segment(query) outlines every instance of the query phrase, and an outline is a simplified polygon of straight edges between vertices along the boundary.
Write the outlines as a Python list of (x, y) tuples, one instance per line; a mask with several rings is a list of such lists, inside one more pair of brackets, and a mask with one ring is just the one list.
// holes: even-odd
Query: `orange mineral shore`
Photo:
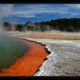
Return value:
[(28, 45), (30, 46), (28, 47), (30, 47), (28, 51), (25, 52), (27, 53), (23, 54), (25, 55), (20, 58), (16, 60), (16, 62), (7, 68), (6, 69), (2, 69), (0, 73), (0, 76), (33, 76), (37, 70), (38, 70), (40, 66), (43, 62), (45, 58), (46, 58), (48, 54), (45, 49), (45, 46), (42, 45), (35, 42), (33, 42), (26, 40), (17, 40), (24, 43)]

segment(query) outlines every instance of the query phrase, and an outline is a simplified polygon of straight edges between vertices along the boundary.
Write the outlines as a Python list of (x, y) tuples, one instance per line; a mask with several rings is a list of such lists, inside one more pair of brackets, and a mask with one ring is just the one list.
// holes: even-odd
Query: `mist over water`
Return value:
[(26, 51), (27, 49), (28, 51), (28, 46), (25, 44), (21, 42), (18, 42), (16, 38), (10, 37), (9, 37), (7, 33), (1, 29), (0, 30), (0, 69), (9, 67), (9, 66), (15, 62), (16, 60), (17, 59), (22, 56), (23, 56)]
[[(0, 43), (2, 40), (5, 40), (5, 41), (10, 40), (11, 41), (11, 40), (14, 41), (15, 40), (15, 38), (9, 36), (7, 32), (1, 29), (0, 29)], [(6, 40), (7, 39), (7, 40)]]

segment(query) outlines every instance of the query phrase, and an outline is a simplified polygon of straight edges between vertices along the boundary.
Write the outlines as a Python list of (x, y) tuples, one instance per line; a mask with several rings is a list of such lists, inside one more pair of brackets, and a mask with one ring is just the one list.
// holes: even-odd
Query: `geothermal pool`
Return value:
[(18, 39), (10, 37), (6, 34), (6, 33), (0, 30), (0, 72), (2, 68), (3, 69), (8, 67), (16, 61), (16, 59), (24, 55), (24, 53), (28, 50), (28, 46), (23, 43), (22, 43), (16, 40)]
[(4, 32), (0, 31), (0, 76), (33, 76), (39, 68), (43, 62), (47, 57), (48, 55), (45, 49), (45, 46), (41, 44), (31, 41), (17, 38), (11, 37), (10, 37)]

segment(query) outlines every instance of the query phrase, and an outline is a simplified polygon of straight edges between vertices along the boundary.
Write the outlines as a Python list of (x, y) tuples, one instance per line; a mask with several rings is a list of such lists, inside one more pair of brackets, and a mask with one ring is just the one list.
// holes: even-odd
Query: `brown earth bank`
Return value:
[(66, 32), (52, 31), (38, 32), (32, 31), (29, 31), (25, 32), (7, 32), (12, 36), (25, 37), (38, 38), (43, 38), (56, 39), (60, 39), (73, 40), (80, 40), (80, 33), (76, 33)]
[(42, 63), (46, 58), (48, 54), (47, 53), (45, 49), (45, 46), (42, 45), (35, 42), (30, 42), (32, 41), (18, 39), (18, 41), (22, 42), (30, 46), (30, 49), (23, 55), (25, 56), (23, 56), (17, 60), (16, 61), (15, 63), (8, 68), (4, 69), (3, 68), (1, 73), (0, 71), (0, 76), (33, 76), (38, 69)]

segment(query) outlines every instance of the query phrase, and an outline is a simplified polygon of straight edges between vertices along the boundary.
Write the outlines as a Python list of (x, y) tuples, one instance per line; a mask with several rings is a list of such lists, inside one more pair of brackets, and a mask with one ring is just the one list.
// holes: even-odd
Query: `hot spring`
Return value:
[(9, 66), (15, 62), (19, 57), (23, 56), (28, 49), (28, 46), (25, 44), (21, 42), (18, 42), (16, 38), (10, 37), (4, 32), (1, 30), (0, 31), (0, 69), (9, 67)]

